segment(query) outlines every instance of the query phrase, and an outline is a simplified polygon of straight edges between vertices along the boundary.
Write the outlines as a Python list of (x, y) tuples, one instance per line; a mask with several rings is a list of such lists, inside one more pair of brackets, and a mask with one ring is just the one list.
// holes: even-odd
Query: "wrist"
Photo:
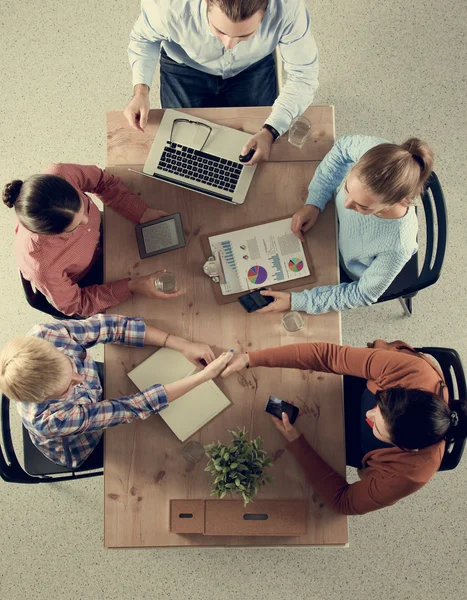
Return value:
[(271, 141), (272, 139), (272, 143), (280, 136), (279, 132), (273, 127), (267, 123), (263, 125), (262, 130), (263, 131), (267, 131), (270, 135)]
[(187, 343), (190, 343), (185, 340), (184, 339), (174, 335), (170, 334), (170, 335), (167, 342), (166, 347), (173, 349), (180, 352), (183, 352)]
[(137, 280), (133, 279), (129, 279), (128, 282), (128, 287), (131, 294), (133, 295), (137, 292), (136, 291)]
[(204, 383), (211, 380), (213, 377), (207, 372), (206, 368), (199, 371), (199, 372), (195, 374), (195, 377), (197, 377), (199, 381), (199, 383)]
[(149, 95), (149, 91), (150, 87), (145, 84), (136, 84), (134, 87), (134, 96), (141, 95), (147, 96)]

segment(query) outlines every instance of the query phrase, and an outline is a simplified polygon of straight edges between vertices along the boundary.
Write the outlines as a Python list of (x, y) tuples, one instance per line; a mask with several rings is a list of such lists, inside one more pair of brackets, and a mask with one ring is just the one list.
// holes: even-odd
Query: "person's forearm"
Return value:
[(366, 290), (362, 290), (363, 285), (359, 285), (359, 281), (349, 282), (339, 284), (315, 287), (310, 290), (305, 290), (291, 293), (291, 310), (304, 312), (316, 315), (356, 308), (373, 304), (378, 299), (373, 296), (366, 294)]
[(171, 383), (164, 386), (168, 402), (170, 403), (208, 380), (206, 376), (203, 371), (199, 371), (201, 372), (196, 373), (176, 382)]
[[(155, 22), (155, 16), (147, 13), (147, 7), (142, 7), (142, 13), (138, 19), (130, 35), (130, 42), (128, 48), (128, 55), (132, 72), (132, 77), (133, 85), (145, 84), (149, 87), (151, 84), (159, 58), (161, 41), (167, 38), (166, 32), (162, 31), (156, 31), (151, 24)], [(160, 7), (155, 3), (151, 3), (150, 11), (159, 11)]]
[(41, 282), (36, 286), (39, 291), (49, 298), (55, 307), (63, 313), (67, 315), (78, 315), (83, 317), (87, 317), (95, 314), (102, 313), (106, 310), (123, 302), (130, 296), (130, 291), (128, 285), (128, 279), (124, 279), (80, 288), (78, 284), (73, 282), (69, 278), (57, 279), (50, 278), (48, 281)]
[(186, 340), (173, 334), (166, 332), (151, 326), (147, 325), (144, 344), (147, 345), (165, 347), (173, 349), (178, 351), (182, 351), (184, 344), (186, 344)]
[(117, 212), (126, 218), (136, 223), (139, 223), (144, 213), (148, 207), (144, 201), (128, 189), (124, 182), (120, 178), (103, 170), (101, 178), (93, 193), (95, 193), (103, 203)]
[(300, 76), (295, 79), (289, 79), (274, 103), (272, 110), (265, 122), (270, 125), (282, 136), (289, 128), (291, 121), (296, 117), (304, 113), (305, 111), (312, 103), (315, 91), (318, 87), (317, 73), (310, 69), (310, 73), (307, 73), (307, 77)]

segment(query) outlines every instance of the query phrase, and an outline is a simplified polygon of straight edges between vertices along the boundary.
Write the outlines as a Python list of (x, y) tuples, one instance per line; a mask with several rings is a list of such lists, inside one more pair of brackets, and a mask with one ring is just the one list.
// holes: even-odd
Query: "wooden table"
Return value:
[[(232, 406), (191, 438), (205, 444), (219, 440), (226, 444), (230, 438), (229, 429), (245, 426), (252, 436), (263, 436), (268, 454), (275, 460), (271, 473), (276, 481), (264, 487), (263, 498), (310, 498), (308, 535), (301, 537), (274, 538), (181, 536), (169, 532), (169, 499), (209, 497), (210, 475), (204, 471), (205, 463), (190, 466), (182, 457), (182, 445), (159, 416), (106, 430), (105, 442), (105, 547), (204, 546), (273, 546), (346, 545), (348, 540), (347, 518), (328, 509), (313, 491), (293, 457), (284, 450), (286, 443), (263, 412), (269, 394), (296, 402), (305, 414), (300, 420), (300, 427), (321, 456), (341, 474), (345, 474), (341, 377), (300, 371), (256, 368), (216, 382), (232, 401)], [(108, 170), (116, 174), (149, 205), (182, 215), (187, 238), (187, 248), (142, 261), (138, 255), (133, 224), (109, 209), (105, 211), (105, 272), (107, 280), (147, 274), (161, 268), (173, 271), (184, 294), (175, 300), (165, 302), (134, 296), (110, 312), (144, 317), (147, 323), (188, 339), (209, 344), (216, 353), (232, 348), (238, 352), (306, 341), (341, 342), (339, 313), (305, 317), (306, 327), (297, 334), (288, 334), (281, 326), (282, 314), (248, 315), (238, 303), (220, 306), (215, 303), (211, 279), (201, 271), (205, 258), (201, 250), (200, 236), (232, 227), (240, 228), (262, 221), (291, 215), (305, 200), (308, 184), (319, 162), (331, 147), (334, 139), (334, 112), (331, 106), (313, 106), (306, 112), (312, 123), (312, 137), (301, 151), (293, 148), (283, 138), (274, 145), (270, 162), (259, 165), (244, 206), (235, 206), (130, 172), (128, 166), (143, 167), (163, 112), (152, 109), (145, 134), (134, 131), (127, 126), (122, 111), (107, 114)], [(333, 284), (338, 281), (334, 206), (330, 203), (308, 239), (317, 279), (316, 285)], [(106, 397), (117, 397), (137, 392), (126, 374), (156, 349), (149, 347), (140, 349), (108, 345), (105, 349)], [(186, 110), (191, 114), (253, 133), (258, 131), (270, 110), (266, 108)]]

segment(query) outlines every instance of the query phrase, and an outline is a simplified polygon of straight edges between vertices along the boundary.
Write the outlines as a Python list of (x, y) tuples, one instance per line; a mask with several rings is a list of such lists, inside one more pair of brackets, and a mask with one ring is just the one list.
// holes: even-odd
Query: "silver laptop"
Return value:
[(166, 109), (151, 149), (144, 166), (142, 174), (237, 205), (243, 204), (257, 166), (245, 166), (239, 162), (239, 156), (242, 148), (251, 135), (225, 126), (215, 124), (200, 118), (170, 109)]

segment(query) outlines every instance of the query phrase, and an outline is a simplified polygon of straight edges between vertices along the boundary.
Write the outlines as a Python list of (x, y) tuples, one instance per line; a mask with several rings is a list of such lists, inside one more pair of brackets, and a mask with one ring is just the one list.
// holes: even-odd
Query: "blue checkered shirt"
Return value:
[(84, 376), (84, 382), (73, 388), (67, 398), (37, 403), (17, 403), (17, 408), (35, 446), (49, 459), (55, 463), (71, 468), (78, 468), (91, 453), (98, 443), (105, 428), (130, 422), (134, 419), (145, 419), (166, 407), (168, 403), (163, 385), (155, 385), (139, 393), (115, 399), (103, 399), (103, 392), (96, 363), (86, 350), (99, 343), (115, 343), (139, 347), (144, 345), (146, 327), (143, 319), (112, 315), (98, 314), (87, 319), (79, 321), (67, 320), (35, 326), (29, 334), (53, 343), (57, 349), (71, 358), (78, 373)]

